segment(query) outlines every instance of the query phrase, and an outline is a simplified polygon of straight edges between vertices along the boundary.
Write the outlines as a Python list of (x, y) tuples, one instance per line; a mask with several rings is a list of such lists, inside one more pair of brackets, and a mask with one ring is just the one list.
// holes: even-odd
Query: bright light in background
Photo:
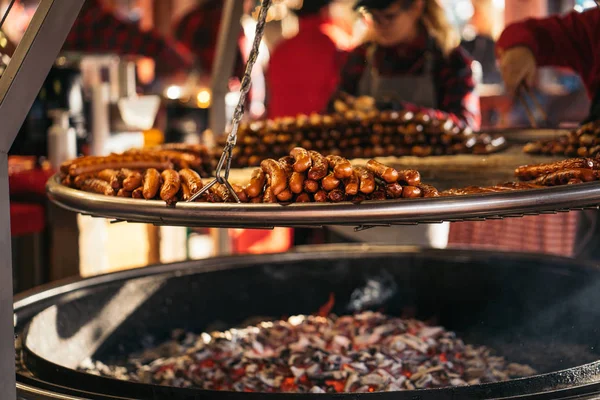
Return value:
[(493, 0), (493, 6), (498, 9), (505, 9), (505, 0)]
[(575, 6), (574, 5), (574, 10), (578, 12), (582, 12), (586, 10), (597, 6), (594, 0), (577, 0)]
[(225, 102), (227, 106), (232, 107), (236, 107), (239, 101), (240, 96), (240, 92), (230, 92), (225, 95)]
[(207, 108), (210, 106), (211, 102), (211, 95), (209, 91), (205, 89), (202, 89), (197, 95), (197, 103), (198, 107), (203, 108)]
[(474, 10), (473, 6), (471, 2), (472, 1), (460, 1), (456, 6), (456, 11), (457, 17), (463, 20), (468, 20), (473, 16)]
[(174, 100), (180, 98), (182, 94), (182, 89), (178, 86), (169, 86), (166, 90), (165, 95), (166, 93), (167, 98)]

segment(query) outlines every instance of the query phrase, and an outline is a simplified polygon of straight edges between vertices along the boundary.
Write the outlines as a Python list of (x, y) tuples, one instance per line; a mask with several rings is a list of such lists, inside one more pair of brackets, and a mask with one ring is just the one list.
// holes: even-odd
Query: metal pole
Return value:
[[(215, 135), (221, 135), (225, 131), (226, 123), (226, 114), (225, 97), (228, 92), (228, 82), (233, 72), (235, 59), (237, 53), (238, 41), (241, 28), (240, 20), (243, 14), (243, 0), (225, 0), (221, 21), (215, 56), (215, 61), (212, 67), (211, 87), (212, 93), (212, 102), (210, 110), (209, 119), (210, 128)], [(213, 229), (213, 238), (215, 242), (216, 255), (222, 255), (231, 253), (229, 233), (227, 229)]]
[(14, 328), (12, 302), (13, 293), (12, 284), (11, 244), (8, 181), (8, 152), (25, 118), (69, 32), (85, 0), (41, 0), (39, 5), (21, 41), (18, 45), (8, 66), (0, 79), (0, 294), (0, 392), (3, 398), (16, 398), (16, 390), (14, 352)]
[(212, 67), (212, 77), (211, 82), (212, 100), (209, 118), (210, 127), (215, 135), (220, 135), (224, 132), (226, 125), (226, 117), (225, 96), (228, 92), (228, 82), (233, 72), (235, 59), (237, 53), (238, 41), (241, 28), (240, 20), (243, 14), (243, 0), (225, 0), (221, 22), (215, 57), (215, 61)]

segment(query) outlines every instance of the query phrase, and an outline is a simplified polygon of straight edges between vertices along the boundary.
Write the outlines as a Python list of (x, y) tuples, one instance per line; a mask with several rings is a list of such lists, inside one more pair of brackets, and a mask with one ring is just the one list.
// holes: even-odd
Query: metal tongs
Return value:
[[(548, 127), (548, 120), (547, 115), (538, 101), (532, 89), (523, 82), (519, 87), (517, 91), (517, 97), (524, 108), (531, 125), (533, 128)], [(531, 106), (528, 99), (532, 102)]]
[(199, 191), (190, 197), (189, 202), (191, 202), (205, 193), (213, 186), (218, 183), (225, 185), (229, 192), (236, 202), (241, 203), (232, 186), (228, 181), (233, 154), (232, 153), (237, 141), (237, 134), (244, 111), (244, 106), (251, 84), (251, 73), (254, 65), (257, 59), (260, 45), (263, 35), (268, 13), (272, 0), (262, 0), (260, 11), (257, 22), (254, 41), (245, 70), (241, 85), (240, 93), (240, 97), (232, 118), (232, 129), (228, 136), (224, 149), (216, 168), (215, 175), (215, 179), (206, 185)]

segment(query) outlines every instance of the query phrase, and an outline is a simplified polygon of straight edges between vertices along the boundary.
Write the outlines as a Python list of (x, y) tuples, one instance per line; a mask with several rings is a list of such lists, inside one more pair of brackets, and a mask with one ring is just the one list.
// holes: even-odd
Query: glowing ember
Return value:
[[(466, 345), (452, 332), (411, 319), (395, 318), (372, 312), (365, 312), (350, 316), (295, 316), (285, 320), (263, 323), (243, 329), (234, 329), (224, 332), (197, 335), (180, 331), (175, 333), (173, 340), (128, 360), (125, 366), (109, 366), (89, 360), (81, 369), (90, 373), (134, 381), (180, 387), (248, 392), (271, 392), (326, 393), (391, 391), (466, 385), (500, 381), (535, 374), (530, 367), (506, 362), (502, 357), (493, 356), (489, 347)], [(319, 313), (334, 305), (332, 297)]]

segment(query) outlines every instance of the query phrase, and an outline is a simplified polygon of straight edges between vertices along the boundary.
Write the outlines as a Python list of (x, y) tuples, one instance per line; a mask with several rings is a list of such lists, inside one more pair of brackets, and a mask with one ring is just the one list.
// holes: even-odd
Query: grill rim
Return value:
[[(305, 261), (350, 258), (359, 254), (371, 258), (401, 253), (407, 257), (420, 255), (430, 259), (442, 257), (465, 260), (479, 260), (500, 257), (519, 261), (543, 269), (557, 267), (546, 265), (558, 263), (574, 272), (586, 274), (598, 273), (598, 267), (592, 262), (583, 262), (560, 256), (480, 250), (448, 249), (423, 249), (407, 246), (352, 244), (337, 245), (300, 246), (296, 251), (282, 254), (225, 256), (196, 261), (188, 261), (171, 264), (161, 264), (135, 270), (124, 271), (90, 278), (69, 280), (32, 290), (14, 297), (15, 316), (29, 311), (29, 317), (61, 300), (85, 296), (102, 288), (104, 284), (116, 283), (144, 277), (174, 277), (253, 267), (262, 262), (279, 264), (291, 261)], [(366, 395), (375, 396), (379, 399), (413, 399), (426, 400), (430, 399), (511, 398), (532, 396), (539, 397), (571, 396), (579, 392), (600, 391), (600, 360), (563, 370), (503, 382), (489, 383), (464, 387), (427, 389), (392, 392), (338, 394), (334, 396), (352, 396), (359, 399)], [(115, 391), (102, 393), (107, 398), (140, 398), (161, 398), (166, 395), (170, 398), (202, 398), (206, 397), (227, 399), (248, 398), (255, 396), (291, 396), (311, 398), (315, 394), (281, 393), (245, 393), (176, 388), (123, 381), (106, 377), (100, 377), (59, 366), (25, 349), (23, 353), (27, 362), (42, 365), (47, 370), (53, 370), (67, 378), (45, 383), (50, 386), (61, 387), (81, 393), (91, 393), (95, 387), (115, 386)], [(63, 385), (69, 381), (90, 381), (89, 387), (80, 386), (72, 387)], [(27, 378), (36, 382), (44, 382), (44, 377)], [(24, 375), (17, 373), (18, 383), (24, 383)], [(27, 326), (22, 332), (23, 339), (27, 334)], [(318, 394), (325, 397), (329, 394)]]

